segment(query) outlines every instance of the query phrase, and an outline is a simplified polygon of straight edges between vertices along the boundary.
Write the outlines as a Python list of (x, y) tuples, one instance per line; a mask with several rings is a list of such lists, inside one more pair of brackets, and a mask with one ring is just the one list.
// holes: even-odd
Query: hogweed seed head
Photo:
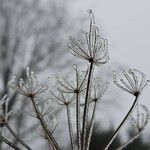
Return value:
[(72, 96), (69, 94), (59, 92), (59, 94), (57, 95), (52, 92), (51, 93), (58, 103), (60, 105), (70, 105), (68, 104), (72, 103), (73, 99), (74, 101), (76, 97), (75, 98), (75, 94), (72, 95)]
[(136, 69), (130, 69), (127, 71), (120, 66), (120, 69), (126, 80), (125, 82), (125, 80), (121, 78), (120, 81), (118, 81), (115, 70), (113, 73), (113, 80), (114, 82), (117, 86), (125, 91), (130, 93), (134, 95), (134, 96), (138, 96), (148, 84), (150, 81), (150, 80), (146, 80), (145, 74), (140, 71)]
[(131, 119), (130, 119), (132, 124), (139, 130), (137, 131), (140, 131), (144, 129), (145, 129), (145, 128), (149, 121), (150, 117), (150, 113), (148, 109), (145, 105), (139, 104), (138, 103), (136, 115), (135, 117), (131, 117)]
[(75, 81), (72, 80), (73, 76), (70, 77), (67, 75), (58, 74), (60, 75), (56, 77), (57, 90), (61, 93), (69, 93), (67, 94), (71, 93), (69, 94), (79, 93), (83, 92), (86, 88), (87, 84), (86, 86), (88, 71), (89, 70), (84, 71), (80, 71), (78, 67), (74, 67), (73, 71), (75, 72)]
[(98, 66), (99, 66), (108, 62), (109, 61), (108, 50), (108, 43), (107, 39), (105, 39), (101, 37), (98, 29), (96, 25), (95, 24), (94, 15), (92, 11), (90, 10), (88, 10), (88, 12), (90, 16), (90, 27), (88, 32), (82, 32), (85, 34), (86, 42), (86, 47), (83, 46), (79, 40), (77, 40), (70, 36), (70, 41), (71, 41), (69, 45), (68, 45), (70, 48), (73, 55), (77, 57), (88, 61), (93, 63)]
[[(53, 114), (54, 106), (52, 106), (50, 99), (49, 99), (44, 96), (45, 94), (40, 97), (37, 97), (36, 100), (36, 104), (38, 107), (40, 113), (42, 117), (45, 117), (51, 114)], [(38, 117), (36, 113), (34, 107), (33, 109), (33, 105), (30, 105), (30, 107), (27, 107), (27, 108), (24, 112), (28, 115), (35, 118), (39, 118)]]
[(40, 83), (39, 82), (33, 71), (30, 71), (29, 67), (27, 67), (26, 70), (26, 74), (27, 80), (25, 81), (21, 78), (20, 78), (18, 83), (17, 81), (17, 77), (15, 76), (13, 76), (11, 80), (8, 82), (10, 83), (8, 83), (11, 88), (15, 90), (19, 93), (25, 96), (30, 97), (37, 95), (47, 90), (48, 86), (44, 85), (43, 85)]
[(108, 88), (109, 83), (108, 82), (104, 83), (101, 79), (97, 78), (94, 78), (92, 82), (91, 95), (91, 101), (95, 101), (95, 102), (101, 99), (101, 98), (106, 92), (106, 91)]

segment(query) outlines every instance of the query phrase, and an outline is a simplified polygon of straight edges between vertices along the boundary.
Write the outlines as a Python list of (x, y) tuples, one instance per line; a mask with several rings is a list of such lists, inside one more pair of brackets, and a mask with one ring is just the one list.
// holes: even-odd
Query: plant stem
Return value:
[(48, 139), (52, 146), (54, 150), (60, 150), (59, 146), (54, 138), (52, 134), (49, 130), (44, 120), (42, 115), (41, 114), (35, 101), (34, 97), (31, 97), (31, 100), (34, 108), (37, 115), (37, 117), (39, 120), (44, 131), (47, 136)]
[(7, 122), (6, 124), (5, 124), (7, 128), (10, 132), (16, 139), (16, 140), (22, 144), (23, 146), (29, 150), (32, 150), (31, 147), (30, 147), (19, 137), (18, 136), (15, 132), (9, 125)]
[(138, 101), (138, 97), (140, 96), (136, 96), (134, 101), (130, 109), (122, 121), (118, 127), (115, 131), (114, 133), (109, 140), (106, 145), (104, 149), (104, 150), (108, 150), (109, 147), (117, 135), (120, 130), (123, 126), (124, 124), (130, 116), (134, 109)]
[(141, 131), (143, 130), (140, 131), (133, 137), (126, 142), (122, 145), (115, 150), (121, 150), (126, 147), (130, 144), (134, 142), (141, 134)]
[(9, 141), (4, 137), (0, 134), (0, 139), (5, 143), (11, 147), (16, 150), (23, 150), (19, 148)]
[(89, 129), (89, 133), (87, 139), (87, 143), (86, 150), (89, 150), (90, 142), (91, 142), (91, 138), (93, 130), (94, 122), (95, 115), (97, 103), (97, 100), (96, 102), (95, 100), (94, 105), (92, 116), (90, 125)]
[(76, 121), (77, 135), (78, 149), (79, 150), (81, 150), (81, 133), (80, 120), (80, 104), (79, 93), (76, 93)]
[(73, 130), (72, 126), (71, 119), (70, 111), (69, 104), (66, 105), (67, 110), (67, 114), (68, 124), (70, 137), (71, 144), (72, 150), (76, 149), (75, 148), (74, 138), (73, 134)]
[(87, 133), (88, 119), (88, 112), (89, 104), (88, 99), (89, 101), (88, 97), (89, 99), (89, 93), (91, 80), (93, 67), (93, 62), (90, 63), (90, 68), (88, 78), (87, 86), (85, 99), (85, 103), (83, 115), (83, 119), (82, 134), (82, 145), (81, 149), (84, 150), (86, 145), (86, 133), (87, 135), (86, 131)]

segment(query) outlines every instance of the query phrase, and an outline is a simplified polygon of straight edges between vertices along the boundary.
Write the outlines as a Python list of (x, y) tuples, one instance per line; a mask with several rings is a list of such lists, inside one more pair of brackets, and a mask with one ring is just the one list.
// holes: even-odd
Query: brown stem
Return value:
[(47, 136), (48, 139), (52, 146), (54, 150), (60, 150), (59, 146), (54, 138), (52, 134), (49, 130), (43, 118), (43, 117), (40, 112), (37, 105), (36, 104), (34, 97), (31, 97), (31, 100), (34, 108), (37, 115), (37, 117), (39, 120), (44, 131)]
[(123, 126), (124, 124), (130, 116), (134, 109), (138, 101), (138, 97), (140, 96), (136, 96), (134, 101), (130, 109), (122, 121), (118, 127), (115, 131), (114, 133), (109, 140), (104, 148), (104, 150), (108, 150), (109, 147), (117, 135), (120, 130)]
[(22, 144), (23, 146), (29, 150), (33, 150), (19, 137), (18, 138), (18, 134), (17, 136), (16, 134), (12, 128), (10, 127), (8, 123), (5, 124), (7, 128), (10, 132), (16, 139), (16, 140)]
[(87, 132), (86, 134), (87, 130), (88, 115), (88, 111), (89, 105), (88, 101), (89, 95), (90, 86), (92, 73), (93, 66), (93, 62), (90, 63), (90, 68), (88, 78), (87, 87), (86, 92), (85, 103), (83, 116), (83, 120), (82, 135), (82, 145), (81, 149), (84, 150), (86, 145), (86, 136)]

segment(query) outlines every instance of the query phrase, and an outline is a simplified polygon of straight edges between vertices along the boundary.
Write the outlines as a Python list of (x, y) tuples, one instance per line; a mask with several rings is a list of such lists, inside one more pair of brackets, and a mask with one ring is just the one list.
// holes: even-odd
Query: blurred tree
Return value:
[[(33, 67), (40, 71), (53, 64), (54, 65), (53, 61), (62, 56), (63, 52), (60, 51), (60, 47), (62, 49), (64, 26), (66, 25), (65, 22), (66, 13), (65, 4), (60, 1), (56, 2), (52, 0), (50, 1), (30, 0), (32, 1), (24, 0), (0, 0), (0, 65), (1, 73), (0, 75), (2, 87), (1, 89), (1, 93), (8, 93), (8, 89), (7, 84), (9, 79), (9, 75), (13, 72), (17, 73), (17, 71), (22, 72), (24, 67), (29, 66)], [(59, 49), (59, 55), (57, 52)]]
[[(25, 67), (29, 66), (35, 70), (36, 68), (36, 72), (41, 73), (45, 69), (54, 67), (58, 66), (58, 59), (60, 62), (64, 52), (63, 42), (64, 40), (64, 35), (65, 29), (68, 29), (67, 25), (65, 20), (68, 20), (67, 13), (66, 4), (67, 6), (67, 1), (63, 1), (59, 0), (58, 1), (52, 0), (48, 1), (44, 0), (0, 0), (0, 96), (7, 94), (10, 96), (10, 92), (8, 86), (8, 82), (11, 74), (15, 73), (20, 75), (20, 77), (23, 77)], [(20, 131), (20, 127), (24, 117), (21, 113), (16, 119), (17, 121), (15, 126), (19, 133)], [(9, 105), (10, 108), (16, 104), (15, 102), (18, 98), (20, 99), (16, 93), (11, 94), (11, 102)], [(22, 109), (24, 109), (27, 102), (23, 100)], [(63, 65), (62, 61), (61, 63), (62, 67)]]

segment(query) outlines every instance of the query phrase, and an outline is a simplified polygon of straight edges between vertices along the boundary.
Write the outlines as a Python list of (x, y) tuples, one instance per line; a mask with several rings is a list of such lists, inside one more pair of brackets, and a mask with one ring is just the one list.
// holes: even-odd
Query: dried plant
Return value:
[[(57, 120), (53, 111), (54, 107), (50, 101), (56, 101), (58, 105), (63, 105), (66, 109), (67, 114), (68, 128), (70, 136), (71, 150), (89, 150), (97, 104), (103, 97), (108, 87), (108, 82), (104, 82), (99, 78), (94, 76), (94, 72), (95, 66), (100, 66), (107, 63), (109, 61), (108, 48), (108, 40), (101, 37), (98, 29), (96, 25), (92, 11), (88, 10), (90, 18), (90, 24), (88, 32), (83, 32), (85, 36), (85, 45), (81, 44), (81, 42), (70, 36), (70, 41), (69, 46), (73, 55), (87, 62), (87, 66), (85, 70), (81, 70), (79, 66), (74, 65), (73, 71), (71, 75), (64, 74), (60, 74), (56, 77), (56, 81), (55, 85), (56, 89), (54, 90), (47, 85), (40, 83), (34, 72), (30, 70), (28, 66), (26, 69), (26, 79), (19, 78), (18, 80), (17, 76), (13, 76), (9, 82), (9, 86), (18, 93), (26, 97), (30, 103), (24, 113), (39, 120), (39, 124), (38, 131), (41, 136), (47, 141), (49, 145), (49, 149), (54, 150), (60, 150), (61, 147), (55, 138), (53, 134), (56, 128)], [(135, 98), (131, 107), (126, 115), (118, 127), (105, 145), (104, 150), (108, 149), (115, 138), (128, 119), (132, 121), (137, 130), (137, 134), (131, 139), (119, 147), (118, 150), (123, 148), (134, 141), (141, 133), (145, 128), (148, 123), (149, 117), (149, 112), (146, 106), (138, 104), (139, 97), (144, 89), (150, 81), (145, 79), (145, 75), (141, 72), (135, 69), (131, 69), (127, 70), (120, 66), (120, 69), (125, 79), (121, 78), (119, 81), (115, 71), (113, 75), (114, 84), (121, 89), (133, 95)], [(17, 141), (26, 149), (31, 150), (32, 148), (25, 143), (14, 131), (9, 124), (9, 120), (11, 119), (12, 115), (12, 111), (8, 111), (8, 103), (10, 100), (5, 95), (0, 102), (0, 122), (1, 130), (4, 131), (6, 127)], [(24, 149), (17, 146), (4, 136), (1, 132), (0, 137), (0, 139), (14, 149), (19, 150)], [(136, 107), (137, 113), (136, 117), (131, 117)], [(73, 107), (75, 110), (75, 118), (71, 116)], [(73, 120), (77, 124), (73, 127)], [(47, 96), (48, 92), (51, 96)], [(143, 110), (142, 113), (139, 108)]]

